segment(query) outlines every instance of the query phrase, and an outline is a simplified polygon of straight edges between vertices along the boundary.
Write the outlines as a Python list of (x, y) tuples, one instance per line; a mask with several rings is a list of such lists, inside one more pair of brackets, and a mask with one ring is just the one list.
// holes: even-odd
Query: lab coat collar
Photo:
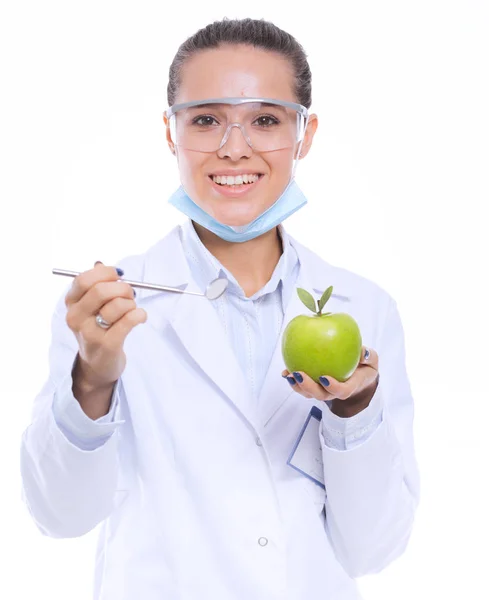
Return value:
[[(141, 281), (158, 284), (181, 289), (186, 289), (191, 283), (190, 271), (184, 255), (182, 251), (181, 232), (181, 227), (177, 226), (163, 238), (147, 250), (143, 257), (143, 269), (141, 275)], [(163, 294), (159, 291), (142, 289), (137, 289), (137, 300), (142, 301), (150, 298), (159, 297)], [(192, 288), (191, 292), (200, 290)], [(183, 294), (178, 294), (179, 298)]]
[[(169, 286), (192, 291), (201, 291), (192, 277), (183, 249), (183, 241), (182, 226), (178, 225), (166, 236), (150, 248), (144, 256), (141, 280), (152, 283), (158, 283)], [(333, 285), (333, 296), (350, 303), (355, 292), (351, 278), (346, 270), (330, 265), (312, 251), (305, 247), (281, 228), (281, 232), (295, 250), (300, 263), (300, 277), (309, 292), (322, 293), (329, 285)], [(161, 292), (150, 290), (137, 290), (139, 300), (161, 295)], [(291, 294), (288, 304), (298, 294)], [(301, 287), (297, 281), (296, 287)]]
[[(212, 255), (199, 238), (191, 219), (182, 224), (181, 231), (184, 253), (193, 278), (203, 292), (211, 281), (219, 277), (227, 278), (229, 282), (227, 293), (236, 295), (245, 298), (244, 292), (232, 273), (227, 269)], [(292, 284), (291, 276), (298, 261), (296, 253), (290, 243), (289, 237), (282, 224), (279, 224), (278, 228), (282, 243), (283, 251), (270, 279), (263, 288), (256, 292), (250, 299), (254, 300), (266, 294), (273, 293), (278, 287), (284, 313), (286, 308), (286, 303), (290, 295)]]
[(192, 275), (195, 281), (200, 285), (200, 289), (204, 291), (209, 283), (218, 277), (227, 276), (223, 267), (220, 263), (209, 251), (204, 245), (200, 239), (193, 225), (191, 219), (187, 219), (181, 226), (181, 236), (184, 253)]

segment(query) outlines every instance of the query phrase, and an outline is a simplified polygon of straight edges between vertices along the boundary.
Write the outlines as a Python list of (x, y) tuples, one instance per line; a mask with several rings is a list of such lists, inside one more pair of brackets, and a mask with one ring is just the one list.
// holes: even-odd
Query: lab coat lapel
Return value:
[[(213, 302), (202, 297), (185, 294), (164, 293), (147, 290), (141, 290), (138, 294), (138, 304), (147, 311), (148, 317), (147, 323), (158, 336), (166, 335), (165, 328), (169, 324), (203, 376), (211, 378), (226, 397), (231, 401), (247, 420), (253, 424), (256, 420), (254, 413), (255, 404), (251, 399), (249, 388), (226, 334)], [(145, 258), (143, 280), (197, 292), (202, 292), (192, 277), (183, 251), (180, 227), (176, 227), (170, 234), (151, 249)]]
[(329, 286), (333, 284), (333, 295), (329, 304), (331, 305), (338, 299), (350, 301), (350, 291), (346, 289), (341, 275), (341, 271), (330, 265), (289, 236), (291, 242), (297, 253), (300, 263), (300, 268), (298, 278), (290, 297), (286, 308), (281, 330), (274, 352), (259, 398), (259, 409), (258, 423), (264, 427), (294, 391), (286, 379), (281, 376), (281, 372), (286, 368), (282, 357), (282, 338), (284, 330), (290, 321), (295, 317), (302, 314), (312, 314), (301, 301), (297, 293), (297, 288), (303, 288), (312, 294), (316, 300)]
[(248, 391), (248, 385), (246, 381), (216, 310), (211, 301), (191, 295), (183, 295), (171, 319), (171, 325), (197, 366), (202, 372), (204, 377), (209, 377), (236, 407), (248, 421), (254, 425), (256, 421), (254, 413), (255, 403), (251, 401), (251, 396)]

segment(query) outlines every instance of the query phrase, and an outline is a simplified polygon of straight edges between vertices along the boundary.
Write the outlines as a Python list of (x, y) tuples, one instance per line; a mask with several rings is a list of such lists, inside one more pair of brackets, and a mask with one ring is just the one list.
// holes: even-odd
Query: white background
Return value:
[(411, 600), (415, 598), (489, 598), (487, 577), (489, 522), (487, 425), (488, 411), (487, 229), (489, 143), (488, 42), (488, 4), (482, 0), (393, 2), (380, 0), (309, 3), (247, 0), (245, 4), (217, 1), (211, 3), (104, 0), (71, 1), (3, 2), (0, 18), (1, 143), (1, 393), (0, 598), (15, 599), (88, 600), (91, 596), (96, 530), (82, 538), (56, 541), (40, 535), (21, 503), (18, 455), (22, 431), (28, 426), (33, 399), (46, 379), (51, 313), (68, 280), (50, 275), (53, 267), (85, 271), (98, 259), (110, 264), (129, 254), (142, 252), (185, 218), (165, 202), (179, 184), (176, 162), (165, 145), (161, 115), (166, 105), (167, 70), (180, 42), (204, 25), (223, 16), (266, 18), (292, 33), (306, 47), (313, 75), (313, 109), (319, 116), (320, 126), (310, 155), (299, 165), (297, 180), (311, 201), (285, 224), (289, 232), (332, 263), (346, 267), (379, 283), (397, 299), (406, 332), (408, 370), (416, 403), (415, 435), (422, 480), (422, 499), (412, 540), (406, 553), (385, 571), (359, 580), (365, 600)]

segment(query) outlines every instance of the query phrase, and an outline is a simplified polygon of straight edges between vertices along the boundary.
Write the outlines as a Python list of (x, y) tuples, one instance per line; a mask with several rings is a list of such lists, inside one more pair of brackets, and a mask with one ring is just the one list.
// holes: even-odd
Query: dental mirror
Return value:
[[(225, 278), (219, 278), (214, 280), (209, 283), (204, 294), (196, 292), (193, 292), (173, 287), (154, 284), (144, 282), (132, 281), (120, 278), (120, 281), (127, 283), (134, 288), (146, 289), (158, 291), (166, 291), (179, 293), (183, 293), (205, 297), (211, 300), (215, 300), (223, 294), (228, 286), (229, 281)], [(51, 273), (69, 277), (75, 277), (81, 274), (81, 272), (72, 271), (60, 269), (53, 269)]]

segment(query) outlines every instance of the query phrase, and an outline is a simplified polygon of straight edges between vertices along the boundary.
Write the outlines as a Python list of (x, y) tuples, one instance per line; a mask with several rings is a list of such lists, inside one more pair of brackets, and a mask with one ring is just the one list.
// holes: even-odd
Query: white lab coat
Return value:
[[(54, 421), (52, 407), (55, 392), (70, 373), (77, 350), (76, 339), (65, 323), (64, 297), (60, 299), (53, 318), (49, 381), (34, 402), (33, 420), (22, 437), (21, 460), (24, 499), (39, 530), (54, 538), (79, 537), (101, 524), (93, 593), (96, 600), (251, 600), (359, 600), (355, 577), (381, 570), (405, 550), (418, 500), (418, 473), (413, 446), (413, 403), (405, 370), (403, 333), (394, 300), (375, 284), (348, 271), (332, 266), (291, 238), (302, 265), (297, 285), (317, 294), (332, 284), (335, 292), (328, 304), (328, 311), (350, 313), (360, 325), (364, 345), (376, 349), (380, 357), (380, 382), (375, 401), (383, 406), (383, 421), (367, 440), (351, 450), (338, 451), (326, 446), (319, 427), (326, 491), (287, 464), (287, 459), (312, 406), (330, 411), (324, 403), (302, 397), (280, 376), (284, 365), (278, 344), (257, 405), (252, 399), (212, 303), (196, 296), (138, 290), (138, 304), (147, 311), (148, 321), (132, 330), (125, 342), (127, 364), (119, 386), (118, 421), (123, 421), (115, 433), (97, 450), (83, 450), (68, 441)], [(145, 254), (120, 261), (126, 278), (197, 289), (190, 276), (177, 227)], [(294, 292), (287, 308), (284, 324), (307, 311)]]

